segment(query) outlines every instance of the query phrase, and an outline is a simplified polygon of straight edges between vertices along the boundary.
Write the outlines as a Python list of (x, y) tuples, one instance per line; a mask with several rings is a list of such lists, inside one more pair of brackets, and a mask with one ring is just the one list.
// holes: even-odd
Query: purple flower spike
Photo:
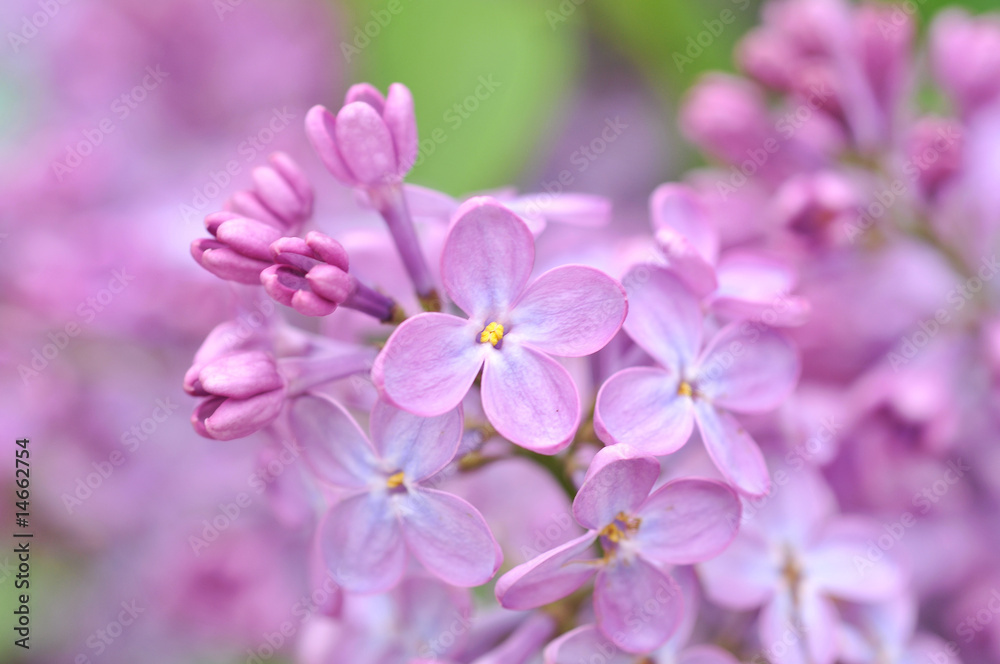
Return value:
[(390, 184), (398, 184), (409, 171), (417, 157), (417, 132), (412, 95), (406, 86), (396, 83), (390, 85), (388, 99), (368, 83), (355, 85), (348, 91), (344, 106), (335, 116), (323, 106), (315, 106), (307, 113), (306, 130), (312, 145), (332, 174), (345, 185), (371, 187)]
[(454, 458), (463, 432), (463, 415), (459, 408), (430, 419), (417, 417), (379, 401), (370, 415), (370, 439), (343, 407), (325, 396), (307, 395), (295, 399), (290, 406), (291, 426), (313, 471), (321, 480), (349, 491), (332, 507), (320, 526), (319, 539), (326, 563), (335, 581), (346, 589), (362, 593), (385, 592), (399, 583), (405, 573), (409, 553), (431, 573), (451, 585), (470, 587), (488, 583), (502, 562), (502, 552), (484, 519), (472, 505), (454, 495), (430, 488), (428, 482)]
[(324, 234), (312, 231), (304, 239), (291, 237), (281, 238), (271, 245), (270, 253), (276, 263), (261, 272), (260, 280), (267, 292), (277, 301), (307, 316), (324, 316), (334, 312), (339, 305), (362, 311), (384, 322), (400, 318), (400, 312), (393, 300), (364, 285), (347, 272), (349, 266), (348, 255), (340, 243)]
[(274, 421), (280, 413), (286, 396), (286, 382), (279, 372), (275, 361), (270, 354), (260, 350), (254, 350), (224, 356), (206, 364), (190, 382), (185, 384), (185, 389), (194, 396), (208, 397), (197, 406), (192, 416), (192, 423), (199, 435), (219, 440), (230, 440), (247, 436)]
[(656, 367), (634, 367), (618, 372), (606, 381), (598, 394), (594, 421), (596, 433), (607, 444), (625, 443), (649, 455), (665, 455), (676, 451), (689, 439), (696, 421), (704, 443), (717, 468), (739, 491), (753, 496), (767, 493), (770, 483), (767, 468), (757, 444), (728, 412), (755, 413), (775, 409), (793, 391), (799, 375), (799, 359), (790, 341), (772, 329), (739, 322), (723, 328), (702, 350), (702, 315), (698, 300), (671, 271), (653, 266), (638, 266), (625, 277), (632, 309), (623, 327), (630, 337), (660, 364)]
[(231, 212), (220, 212), (206, 216), (205, 225), (215, 238), (200, 238), (191, 243), (191, 255), (200, 265), (222, 279), (247, 284), (259, 285), (261, 272), (271, 264), (270, 245), (282, 236), (281, 232), (269, 224), (253, 219), (239, 216)]
[(303, 224), (312, 216), (314, 201), (314, 191), (308, 179), (293, 159), (285, 153), (277, 152), (269, 156), (270, 165), (255, 168), (252, 173), (254, 189), (235, 193), (226, 204), (226, 209), (240, 215), (264, 222), (290, 235), (298, 234)]
[(435, 416), (458, 406), (482, 368), (482, 401), (485, 414), (497, 431), (514, 443), (544, 454), (554, 454), (569, 444), (580, 420), (580, 401), (575, 384), (566, 369), (549, 356), (580, 357), (599, 351), (619, 330), (628, 308), (623, 288), (616, 281), (594, 268), (572, 265), (555, 268), (527, 284), (534, 262), (533, 236), (523, 221), (491, 198), (474, 198), (461, 206), (444, 245), (441, 272), (445, 290), (455, 304), (467, 314), (467, 318), (443, 313), (421, 314), (407, 320), (392, 334), (373, 368), (373, 379), (386, 400), (418, 415)]
[[(740, 501), (735, 493), (721, 482), (695, 479), (674, 480), (650, 493), (659, 476), (660, 464), (652, 457), (637, 456), (633, 450), (623, 446), (602, 449), (595, 457), (572, 505), (577, 522), (589, 529), (586, 534), (511, 570), (497, 581), (495, 594), (503, 607), (518, 610), (540, 607), (573, 593), (595, 574), (594, 606), (599, 630), (619, 648), (631, 653), (648, 652), (662, 646), (679, 627), (684, 608), (680, 587), (663, 567), (709, 560), (724, 551), (736, 536), (741, 513)], [(604, 557), (596, 558), (592, 548), (599, 542)], [(636, 620), (635, 616), (647, 616), (648, 620)]]

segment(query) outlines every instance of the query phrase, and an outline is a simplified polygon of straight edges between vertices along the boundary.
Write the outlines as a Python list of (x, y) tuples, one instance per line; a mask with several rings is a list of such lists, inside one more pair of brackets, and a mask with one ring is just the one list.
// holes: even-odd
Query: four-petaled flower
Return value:
[(474, 198), (460, 208), (442, 250), (441, 275), (444, 287), (452, 301), (467, 314), (468, 318), (442, 313), (423, 313), (407, 320), (393, 333), (373, 367), (372, 376), (383, 397), (403, 409), (424, 416), (436, 416), (459, 406), (482, 368), (482, 410), (499, 433), (518, 445), (546, 454), (556, 453), (569, 443), (580, 421), (580, 398), (569, 372), (549, 355), (572, 357), (589, 355), (601, 349), (619, 330), (628, 310), (624, 289), (613, 279), (595, 268), (571, 264), (553, 269), (527, 284), (534, 264), (534, 244), (532, 234), (521, 219), (491, 198)]
[(735, 323), (723, 328), (702, 350), (702, 312), (698, 299), (670, 270), (644, 265), (633, 268), (625, 278), (632, 308), (623, 328), (660, 366), (627, 368), (613, 375), (598, 392), (594, 422), (597, 434), (606, 444), (625, 443), (645, 453), (658, 456), (673, 453), (689, 439), (696, 420), (706, 449), (723, 476), (745, 495), (767, 494), (770, 484), (767, 468), (757, 444), (728, 411), (754, 413), (775, 409), (794, 389), (799, 373), (799, 359), (791, 343), (777, 331), (751, 322)]
[[(664, 566), (690, 564), (710, 559), (723, 551), (735, 537), (742, 510), (737, 495), (724, 483), (709, 480), (683, 479), (671, 481), (650, 493), (661, 472), (656, 458), (636, 456), (627, 446), (615, 446), (602, 449), (595, 457), (573, 503), (574, 516), (589, 532), (509, 571), (496, 582), (496, 597), (505, 608), (518, 610), (539, 607), (571, 594), (596, 573), (594, 605), (598, 628), (617, 646), (629, 652), (649, 652), (663, 645), (679, 625), (684, 607), (678, 584), (664, 570)], [(593, 544), (600, 542), (604, 557), (596, 557)]]
[(464, 499), (429, 487), (428, 481), (453, 459), (465, 428), (460, 408), (432, 418), (420, 418), (380, 401), (373, 408), (370, 419), (370, 440), (344, 408), (327, 397), (310, 394), (292, 400), (290, 408), (291, 427), (318, 479), (345, 490), (341, 500), (331, 508), (319, 527), (320, 547), (329, 570), (335, 581), (349, 591), (372, 593), (392, 589), (403, 577), (410, 553), (432, 574), (452, 585), (470, 587), (488, 582), (502, 563), (502, 552), (481, 514)]

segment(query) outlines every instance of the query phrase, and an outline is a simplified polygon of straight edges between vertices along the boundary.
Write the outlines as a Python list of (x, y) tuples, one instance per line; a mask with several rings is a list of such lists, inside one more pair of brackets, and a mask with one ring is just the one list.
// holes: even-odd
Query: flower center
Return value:
[(614, 521), (605, 526), (599, 533), (601, 546), (605, 553), (605, 557), (611, 556), (617, 549), (620, 542), (627, 539), (637, 531), (641, 523), (641, 519), (627, 515), (623, 512), (619, 512)]
[(489, 342), (495, 347), (503, 340), (504, 328), (502, 324), (494, 321), (488, 324), (481, 334), (480, 338), (480, 342), (483, 343)]
[(690, 383), (686, 381), (681, 381), (678, 387), (677, 394), (680, 396), (692, 397), (694, 393), (694, 389)]
[(404, 471), (400, 471), (388, 477), (386, 481), (386, 486), (390, 489), (397, 489), (403, 484), (404, 480)]

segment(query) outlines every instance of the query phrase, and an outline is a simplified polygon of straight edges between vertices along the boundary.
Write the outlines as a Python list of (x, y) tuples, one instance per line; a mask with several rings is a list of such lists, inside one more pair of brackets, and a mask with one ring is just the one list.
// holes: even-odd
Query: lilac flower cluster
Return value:
[[(957, 662), (959, 636), (948, 628), (958, 607), (974, 605), (977, 575), (1000, 575), (995, 556), (1000, 377), (1000, 306), (995, 283), (1000, 204), (994, 166), (1000, 150), (1000, 24), (950, 10), (931, 25), (925, 68), (914, 53), (915, 28), (906, 7), (823, 0), (780, 0), (766, 5), (763, 23), (741, 41), (737, 55), (744, 76), (710, 75), (693, 87), (681, 110), (681, 129), (714, 163), (651, 192), (649, 230), (637, 236), (616, 228), (607, 199), (581, 194), (519, 196), (507, 191), (460, 200), (404, 181), (418, 155), (414, 98), (405, 86), (354, 85), (337, 113), (315, 106), (304, 121), (309, 140), (327, 170), (385, 223), (382, 229), (351, 233), (326, 219), (313, 231), (314, 187), (289, 155), (278, 153), (253, 173), (253, 185), (204, 220), (211, 237), (192, 243), (194, 260), (217, 277), (265, 293), (284, 307), (246, 336), (224, 323), (210, 333), (184, 380), (185, 391), (201, 399), (191, 419), (198, 434), (225, 441), (263, 431), (274, 449), (289, 437), (301, 447), (309, 470), (307, 490), (285, 496), (316, 516), (314, 568), (336, 581), (338, 596), (301, 636), (301, 661), (576, 664), (580, 662), (730, 664), (739, 660), (788, 664)], [(945, 114), (926, 113), (915, 98), (932, 81)], [(578, 251), (558, 239), (582, 231), (599, 250)], [(541, 514), (558, 526), (531, 530)], [(471, 595), (465, 589), (492, 584), (492, 593)], [(941, 538), (966, 543), (959, 547), (933, 546)]]

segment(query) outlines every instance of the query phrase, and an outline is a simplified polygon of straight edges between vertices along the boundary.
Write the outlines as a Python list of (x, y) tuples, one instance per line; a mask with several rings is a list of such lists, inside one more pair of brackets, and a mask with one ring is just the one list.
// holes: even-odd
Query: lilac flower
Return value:
[(602, 387), (597, 398), (594, 420), (596, 433), (607, 444), (624, 443), (650, 455), (667, 455), (685, 445), (696, 422), (709, 455), (727, 480), (743, 493), (760, 496), (769, 490), (768, 470), (757, 444), (729, 412), (755, 413), (775, 409), (793, 391), (799, 372), (799, 361), (791, 343), (774, 330), (746, 323), (734, 323), (722, 329), (702, 348), (702, 316), (697, 298), (668, 270), (653, 266), (638, 266), (625, 277), (632, 309), (623, 326), (628, 335), (659, 364), (654, 367), (633, 367), (614, 374)]
[(270, 165), (255, 168), (252, 172), (254, 189), (237, 192), (225, 203), (225, 209), (238, 215), (264, 222), (288, 235), (295, 235), (312, 215), (314, 202), (314, 192), (309, 180), (290, 156), (281, 152), (274, 152), (269, 157)]
[[(595, 457), (573, 503), (574, 516), (589, 532), (507, 572), (496, 584), (496, 595), (502, 606), (509, 609), (528, 609), (548, 604), (574, 592), (596, 574), (594, 600), (598, 629), (618, 647), (629, 652), (648, 652), (662, 646), (677, 629), (684, 611), (679, 586), (662, 568), (667, 565), (690, 564), (712, 558), (725, 549), (734, 538), (740, 517), (740, 505), (735, 493), (722, 483), (706, 480), (686, 479), (671, 481), (651, 493), (661, 467), (652, 457), (640, 457), (624, 445), (602, 449)], [(604, 556), (597, 558), (592, 546), (599, 542)]]
[(364, 312), (383, 322), (387, 322), (401, 315), (393, 300), (361, 283), (347, 271), (349, 264), (347, 252), (337, 241), (321, 233), (313, 231), (307, 234), (305, 239), (288, 237), (275, 241), (269, 249), (276, 264), (262, 271), (259, 278), (266, 291), (277, 301), (307, 316), (326, 316), (341, 305)]
[(261, 272), (272, 264), (270, 245), (283, 236), (281, 231), (262, 221), (237, 215), (231, 212), (218, 212), (207, 216), (205, 220), (206, 227), (215, 239), (199, 238), (191, 243), (191, 255), (200, 265), (220, 278), (240, 283), (256, 285), (260, 284)]
[(867, 519), (836, 515), (836, 503), (827, 485), (812, 471), (804, 467), (789, 476), (788, 480), (751, 513), (747, 511), (738, 537), (724, 554), (698, 566), (708, 595), (716, 602), (731, 609), (748, 609), (763, 605), (758, 626), (762, 644), (777, 644), (789, 628), (795, 634), (794, 647), (774, 648), (768, 655), (778, 664), (831, 664), (838, 655), (837, 633), (839, 618), (833, 599), (864, 603), (892, 600), (905, 587), (906, 575), (892, 553), (876, 543), (886, 532)]
[(490, 198), (475, 198), (462, 205), (446, 240), (442, 257), (441, 273), (446, 293), (469, 318), (442, 313), (421, 314), (405, 321), (391, 336), (372, 370), (373, 381), (387, 400), (415, 414), (434, 417), (459, 405), (482, 368), (482, 400), (484, 413), (496, 430), (515, 444), (551, 455), (569, 444), (580, 420), (580, 402), (575, 384), (566, 369), (549, 356), (586, 356), (600, 349), (619, 331), (628, 307), (620, 284), (596, 269), (572, 265), (555, 268), (527, 284), (534, 262), (534, 241), (524, 221)]
[(481, 585), (490, 580), (502, 562), (502, 552), (480, 513), (459, 497), (428, 487), (428, 481), (454, 458), (463, 432), (463, 417), (459, 408), (432, 418), (420, 418), (380, 401), (376, 403), (370, 417), (370, 440), (343, 407), (324, 396), (306, 395), (295, 399), (289, 408), (292, 428), (318, 478), (347, 491), (326, 515), (318, 534), (326, 563), (335, 580), (350, 591), (370, 593), (388, 590), (398, 584), (406, 569), (409, 552), (432, 574), (451, 584), (464, 587)]

